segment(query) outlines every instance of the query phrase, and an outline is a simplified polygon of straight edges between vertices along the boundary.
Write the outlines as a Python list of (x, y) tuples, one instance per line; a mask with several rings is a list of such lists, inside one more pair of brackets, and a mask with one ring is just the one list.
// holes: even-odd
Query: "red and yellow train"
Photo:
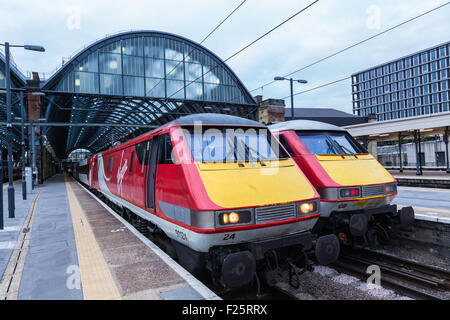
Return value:
[(273, 134), (278, 137), (281, 143), (286, 149), (320, 194), (321, 200), (321, 217), (314, 228), (313, 232), (318, 234), (335, 233), (343, 243), (353, 243), (363, 241), (367, 244), (379, 243), (384, 244), (388, 242), (393, 224), (397, 222), (406, 227), (411, 226), (414, 220), (414, 213), (412, 207), (405, 207), (398, 211), (396, 205), (392, 205), (392, 201), (397, 194), (397, 182), (391, 174), (372, 156), (344, 129), (327, 123), (305, 120), (294, 120), (272, 125), (269, 127)]
[(339, 254), (339, 242), (333, 234), (316, 239), (310, 231), (320, 217), (319, 194), (303, 173), (264, 125), (247, 119), (220, 114), (197, 114), (179, 118), (159, 128), (113, 148), (90, 157), (77, 168), (77, 178), (117, 207), (124, 216), (135, 220), (141, 230), (160, 234), (167, 238), (174, 251), (174, 255), (185, 268), (194, 273), (207, 269), (220, 281), (230, 287), (236, 287), (250, 283), (258, 272), (270, 273), (273, 260), (280, 263), (287, 255), (296, 261), (308, 265), (306, 251), (315, 249), (321, 263), (333, 262)]

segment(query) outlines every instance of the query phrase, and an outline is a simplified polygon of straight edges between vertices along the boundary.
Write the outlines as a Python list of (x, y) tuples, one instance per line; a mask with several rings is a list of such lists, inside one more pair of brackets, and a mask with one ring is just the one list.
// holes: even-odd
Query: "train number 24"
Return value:
[(233, 233), (231, 234), (225, 234), (223, 238), (223, 240), (228, 240), (235, 239), (235, 234)]

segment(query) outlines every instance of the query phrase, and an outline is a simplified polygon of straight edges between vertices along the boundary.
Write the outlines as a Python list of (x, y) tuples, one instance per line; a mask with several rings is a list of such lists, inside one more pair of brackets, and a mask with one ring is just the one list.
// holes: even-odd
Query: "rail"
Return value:
[(444, 299), (440, 293), (450, 290), (450, 271), (435, 267), (422, 264), (414, 261), (391, 255), (364, 249), (360, 250), (343, 250), (340, 258), (333, 266), (340, 271), (349, 272), (365, 279), (367, 275), (366, 271), (368, 266), (375, 265), (379, 266), (381, 273), (381, 283), (386, 286), (405, 295), (415, 299), (438, 300)]

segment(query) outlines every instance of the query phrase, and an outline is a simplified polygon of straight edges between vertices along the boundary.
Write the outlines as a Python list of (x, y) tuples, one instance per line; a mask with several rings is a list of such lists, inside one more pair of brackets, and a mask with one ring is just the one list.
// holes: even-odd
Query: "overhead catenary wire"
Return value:
[[(251, 46), (277, 29), (295, 17), (308, 9), (319, 1), (320, 0), (315, 0), (315, 1), (298, 11), (293, 15), (286, 19), (282, 22), (259, 37), (230, 56), (224, 60), (223, 61), (224, 63), (231, 59)], [(169, 99), (188, 86), (196, 81), (200, 79), (207, 74), (214, 70), (219, 66), (217, 65), (212, 68), (195, 79), (186, 84), (181, 88), (175, 92), (170, 95), (170, 96), (166, 98)]]
[[(414, 17), (400, 23), (394, 26), (384, 30), (374, 35), (357, 42), (340, 50), (336, 52), (326, 56), (296, 70), (285, 75), (284, 77), (288, 77), (296, 73), (304, 70), (322, 62), (340, 54), (362, 44), (380, 36), (402, 26), (418, 19), (424, 16), (442, 8), (450, 4), (450, 1), (443, 4), (433, 8)], [(255, 92), (253, 91), (259, 90), (276, 82), (277, 81), (273, 80), (269, 82), (250, 91), (251, 92)]]
[[(294, 94), (292, 95), (295, 96), (300, 95), (308, 92), (317, 90), (322, 88), (325, 87), (351, 79), (350, 75), (349, 77), (342, 78), (337, 80), (320, 85), (313, 88), (308, 89)], [(287, 96), (280, 99), (286, 99), (290, 97), (290, 95)]]

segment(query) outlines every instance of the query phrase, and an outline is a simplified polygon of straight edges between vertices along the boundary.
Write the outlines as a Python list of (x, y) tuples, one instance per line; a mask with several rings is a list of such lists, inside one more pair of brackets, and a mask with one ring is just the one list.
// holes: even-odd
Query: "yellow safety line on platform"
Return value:
[(84, 299), (89, 300), (100, 300), (121, 299), (121, 296), (105, 260), (92, 230), (81, 206), (72, 189), (70, 182), (65, 175), (65, 180), (72, 219), (81, 278), (82, 287)]

